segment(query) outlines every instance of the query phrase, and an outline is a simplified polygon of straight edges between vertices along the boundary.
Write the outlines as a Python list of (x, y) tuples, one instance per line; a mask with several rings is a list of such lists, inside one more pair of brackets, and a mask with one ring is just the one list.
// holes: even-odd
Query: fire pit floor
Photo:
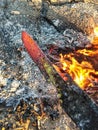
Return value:
[[(64, 47), (66, 43), (68, 47), (69, 46), (75, 46), (75, 40), (77, 44), (77, 36), (78, 36), (76, 31), (72, 29), (66, 29), (71, 35), (67, 37), (67, 42), (65, 36), (60, 33), (49, 23), (43, 19), (40, 19), (39, 15), (41, 6), (40, 0), (36, 1), (34, 0), (28, 2), (28, 4), (26, 0), (1, 0), (0, 3), (0, 60), (0, 129), (7, 130), (20, 130), (18, 129), (25, 130), (46, 130), (44, 129), (51, 130), (78, 130), (77, 126), (74, 123), (70, 117), (62, 110), (56, 89), (52, 84), (46, 82), (46, 81), (35, 64), (31, 59), (25, 50), (22, 43), (21, 36), (21, 32), (25, 30), (32, 35), (35, 40), (37, 40), (41, 48), (46, 52), (47, 45), (59, 43), (58, 44)], [(71, 43), (72, 38), (74, 38), (74, 44)], [(83, 34), (79, 32), (84, 38), (86, 37)], [(96, 128), (93, 130), (97, 130)], [(72, 35), (75, 34), (75, 36)]]

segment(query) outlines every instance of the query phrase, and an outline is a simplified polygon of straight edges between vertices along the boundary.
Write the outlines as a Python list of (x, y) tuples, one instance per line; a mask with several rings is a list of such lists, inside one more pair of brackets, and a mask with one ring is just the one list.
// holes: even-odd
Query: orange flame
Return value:
[[(61, 68), (66, 74), (66, 72), (69, 73), (72, 78), (78, 85), (81, 89), (85, 89), (86, 87), (90, 87), (94, 86), (94, 84), (96, 81), (98, 85), (98, 58), (97, 59), (98, 55), (98, 28), (97, 26), (94, 30), (94, 32), (97, 37), (94, 39), (93, 40), (93, 44), (95, 41), (94, 47), (93, 45), (92, 49), (88, 49), (78, 50), (73, 53), (65, 54), (60, 54), (60, 62), (61, 66), (60, 70)], [(59, 69), (58, 68), (60, 67), (54, 66), (59, 73), (60, 73)], [(67, 79), (64, 76), (63, 74), (63, 79)]]
[[(62, 69), (70, 74), (70, 75), (77, 84), (83, 89), (88, 86), (93, 86), (93, 83), (91, 83), (92, 78), (92, 74), (98, 75), (98, 71), (96, 72), (92, 65), (87, 61), (82, 61), (80, 64), (79, 61), (76, 60), (75, 57), (74, 58), (72, 52), (71, 54), (65, 55), (60, 54), (61, 58), (60, 61), (62, 65)], [(81, 50), (80, 51), (81, 53)]]

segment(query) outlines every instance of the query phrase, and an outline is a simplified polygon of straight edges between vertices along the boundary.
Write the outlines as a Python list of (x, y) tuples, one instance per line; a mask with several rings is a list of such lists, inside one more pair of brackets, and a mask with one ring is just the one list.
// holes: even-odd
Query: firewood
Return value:
[(58, 92), (61, 97), (59, 97), (62, 103), (62, 106), (66, 113), (71, 117), (78, 127), (82, 130), (98, 130), (98, 106), (93, 102), (91, 98), (89, 98), (87, 94), (79, 88), (75, 82), (72, 79), (68, 74), (67, 76), (67, 80), (65, 81), (63, 80), (54, 68), (49, 60), (44, 53), (40, 48), (36, 42), (25, 32), (22, 32), (22, 40), (27, 51), (33, 60), (39, 68), (46, 79), (48, 81), (52, 82), (55, 87), (56, 87)]
[(80, 2), (91, 3), (98, 4), (98, 1), (96, 0), (41, 0), (44, 2), (48, 1), (49, 2), (53, 5), (62, 5), (68, 3), (75, 3)]
[[(87, 2), (89, 1), (84, 1), (87, 3), (80, 3), (68, 4), (70, 5), (65, 4), (61, 6), (60, 7), (58, 3), (58, 6), (53, 6), (52, 7), (53, 3), (52, 1), (50, 5), (48, 4), (45, 8), (45, 5), (43, 10), (46, 10), (47, 7), (47, 12), (45, 13), (44, 18), (45, 18), (51, 21), (61, 32), (65, 30), (67, 28), (71, 28), (76, 30), (81, 31), (88, 35), (91, 35), (93, 33), (95, 25), (96, 26), (98, 26), (98, 12), (96, 8), (94, 7), (98, 6), (97, 4), (96, 6), (90, 3)], [(57, 20), (58, 21), (59, 21), (57, 25), (55, 24)], [(96, 2), (95, 3), (96, 5)]]

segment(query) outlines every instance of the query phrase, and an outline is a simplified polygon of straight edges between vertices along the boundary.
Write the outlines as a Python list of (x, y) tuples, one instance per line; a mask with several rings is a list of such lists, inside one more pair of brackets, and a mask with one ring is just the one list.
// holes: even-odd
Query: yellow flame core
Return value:
[(61, 57), (60, 62), (62, 64), (62, 68), (63, 70), (68, 72), (72, 78), (80, 87), (81, 88), (83, 89), (89, 86), (93, 86), (93, 83), (91, 83), (92, 77), (91, 73), (92, 74), (94, 74), (98, 75), (98, 71), (95, 71), (95, 70), (91, 64), (92, 63), (90, 63), (87, 61), (83, 61), (80, 63), (72, 56), (72, 52), (71, 54), (65, 55), (60, 54)]
[(93, 46), (94, 45), (98, 45), (98, 27), (95, 27), (94, 30), (94, 37), (92, 41)]
[[(79, 50), (75, 51), (75, 53), (64, 54), (60, 54), (60, 59), (61, 69), (66, 72), (69, 73), (72, 78), (78, 85), (81, 89), (85, 89), (86, 87), (90, 87), (94, 86), (94, 83), (96, 80), (98, 84), (98, 68), (97, 70), (95, 69), (93, 64), (96, 64), (96, 63), (94, 63), (90, 61), (92, 61), (91, 59), (93, 58), (95, 62), (97, 62), (97, 65), (98, 65), (98, 60), (97, 56), (98, 57), (98, 37), (94, 40), (97, 40), (92, 42), (96, 42), (97, 44), (94, 44), (94, 47), (91, 49), (87, 49)], [(98, 31), (98, 27), (97, 26), (94, 30), (94, 34), (95, 32), (96, 36), (98, 36)], [(61, 72), (57, 69), (60, 68), (55, 66), (56, 70), (60, 73)], [(64, 78), (64, 75), (63, 76)]]
[(96, 35), (98, 38), (98, 27), (95, 27), (94, 30), (95, 37)]

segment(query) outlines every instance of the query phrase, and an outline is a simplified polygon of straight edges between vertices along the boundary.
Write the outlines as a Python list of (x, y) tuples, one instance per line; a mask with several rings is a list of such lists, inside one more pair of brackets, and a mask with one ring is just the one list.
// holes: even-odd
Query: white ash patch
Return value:
[(58, 27), (61, 22), (58, 18), (57, 20), (53, 20), (54, 25)]
[(8, 85), (7, 84), (7, 78), (5, 78), (0, 75), (0, 87)]
[(11, 88), (10, 92), (16, 92), (16, 91), (20, 84), (20, 82), (16, 80), (14, 80), (11, 84)]
[(12, 12), (11, 10), (11, 14), (18, 15), (21, 13), (18, 11), (13, 10)]

